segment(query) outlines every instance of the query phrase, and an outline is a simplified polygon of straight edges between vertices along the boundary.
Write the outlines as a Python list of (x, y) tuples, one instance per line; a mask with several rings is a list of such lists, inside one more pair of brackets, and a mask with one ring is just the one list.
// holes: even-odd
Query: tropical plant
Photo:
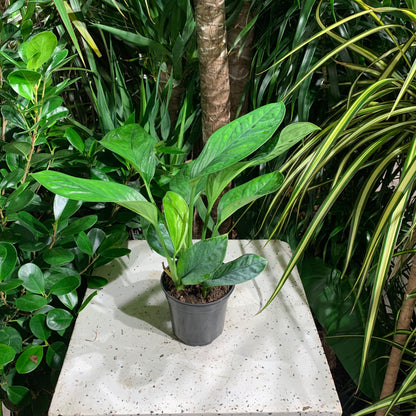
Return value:
[[(89, 300), (81, 301), (86, 287), (99, 287), (106, 283), (105, 279), (93, 276), (94, 269), (116, 257), (126, 254), (128, 250), (121, 247), (128, 235), (124, 225), (119, 226), (110, 206), (89, 206), (44, 192), (29, 175), (35, 171), (50, 168), (67, 171), (75, 169), (87, 175), (91, 173), (90, 162), (98, 173), (100, 166), (105, 174), (106, 167), (98, 164), (94, 156), (95, 143), (92, 139), (84, 141), (73, 127), (64, 121), (70, 112), (64, 105), (61, 95), (69, 89), (73, 81), (66, 77), (61, 78), (60, 74), (71, 58), (52, 32), (46, 31), (32, 32), (32, 25), (22, 23), (12, 29), (6, 22), (2, 31), (0, 57), (2, 87), (0, 91), (2, 136), (0, 142), (0, 343), (0, 394), (2, 402), (19, 415), (43, 415), (47, 410), (68, 343), (75, 318)], [(9, 8), (17, 9), (15, 3)]]
[[(130, 124), (114, 130), (104, 137), (100, 144), (124, 158), (137, 170), (150, 201), (135, 189), (115, 183), (89, 180), (73, 177), (50, 171), (36, 173), (32, 176), (49, 190), (70, 199), (89, 201), (111, 201), (132, 210), (142, 217), (145, 236), (150, 246), (167, 258), (169, 274), (177, 288), (202, 283), (205, 289), (212, 286), (233, 284), (255, 277), (266, 265), (265, 260), (256, 255), (247, 255), (223, 265), (227, 244), (227, 235), (219, 236), (219, 226), (238, 209), (263, 196), (273, 192), (281, 186), (283, 178), (280, 172), (272, 172), (258, 177), (227, 192), (219, 200), (216, 219), (211, 218), (212, 208), (226, 185), (240, 173), (250, 167), (266, 162), (287, 150), (307, 134), (316, 129), (314, 125), (307, 123), (289, 126), (281, 132), (277, 139), (272, 138), (284, 115), (283, 103), (276, 103), (258, 109), (234, 121), (218, 130), (212, 135), (198, 158), (184, 165), (171, 179), (168, 190), (163, 197), (163, 211), (159, 210), (151, 191), (150, 183), (154, 176), (157, 160), (155, 151), (159, 142), (149, 135), (138, 125)], [(195, 206), (204, 223), (201, 241), (194, 244), (192, 240), (192, 229)], [(206, 205), (202, 202), (201, 195), (206, 196)], [(209, 230), (212, 237), (207, 238)], [(243, 161), (251, 155), (251, 159)]]
[[(283, 231), (291, 215), (309, 215), (303, 222), (305, 228), (293, 256), (271, 300), (275, 297), (295, 266), (312, 244), (326, 259), (332, 258), (334, 268), (339, 268), (339, 274), (332, 274), (331, 283), (339, 293), (349, 294), (355, 311), (365, 311), (364, 331), (354, 334), (362, 339), (362, 357), (359, 369), (353, 376), (358, 386), (362, 386), (365, 371), (368, 367), (371, 345), (381, 341), (396, 349), (395, 374), (390, 373), (391, 361), (387, 367), (385, 385), (398, 386), (396, 392), (383, 390), (381, 401), (357, 414), (365, 414), (377, 409), (388, 407), (389, 412), (397, 402), (405, 409), (413, 406), (415, 380), (414, 359), (409, 356), (413, 335), (411, 322), (414, 311), (414, 297), (407, 298), (415, 289), (412, 277), (414, 241), (414, 202), (413, 193), (415, 181), (414, 78), (415, 70), (414, 29), (416, 18), (414, 11), (405, 7), (384, 7), (386, 3), (372, 2), (370, 6), (362, 1), (352, 1), (353, 7), (344, 8), (343, 4), (321, 1), (316, 12), (316, 20), (322, 30), (283, 57), (282, 62), (315, 42), (334, 42), (333, 49), (308, 69), (287, 94), (300, 87), (305, 80), (329, 62), (337, 62), (339, 78), (346, 81), (340, 88), (347, 91), (346, 98), (337, 103), (321, 131), (306, 141), (304, 146), (295, 151), (282, 166), (282, 171), (287, 172), (286, 181), (277, 193), (270, 211), (276, 209), (290, 186), (291, 191), (287, 204), (282, 205), (275, 232)], [(337, 344), (342, 332), (342, 318), (337, 323)], [(340, 212), (344, 212), (345, 223), (336, 220)], [(351, 205), (351, 211), (345, 219), (345, 208)], [(347, 278), (350, 282), (346, 290), (341, 288)], [(380, 364), (387, 365), (381, 361), (382, 353), (375, 357)], [(323, 242), (320, 247), (315, 241)]]

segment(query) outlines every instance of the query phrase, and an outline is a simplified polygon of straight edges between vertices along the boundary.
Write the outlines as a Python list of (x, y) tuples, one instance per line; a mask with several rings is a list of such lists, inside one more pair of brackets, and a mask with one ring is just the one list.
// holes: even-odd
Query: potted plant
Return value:
[[(31, 175), (41, 184), (51, 191), (70, 199), (92, 202), (114, 202), (133, 211), (141, 216), (143, 233), (150, 247), (165, 257), (167, 261), (162, 278), (162, 286), (169, 299), (173, 296), (179, 298), (170, 302), (174, 332), (182, 341), (190, 345), (204, 345), (213, 341), (222, 331), (223, 323), (205, 324), (212, 318), (200, 317), (201, 309), (212, 310), (214, 305), (223, 305), (234, 285), (255, 278), (266, 266), (267, 260), (255, 254), (247, 254), (224, 264), (228, 241), (227, 234), (220, 235), (219, 226), (239, 209), (257, 199), (276, 191), (283, 182), (283, 175), (277, 171), (265, 173), (231, 189), (220, 196), (228, 184), (242, 172), (276, 158), (318, 127), (310, 123), (294, 123), (283, 129), (278, 136), (274, 134), (284, 118), (285, 108), (281, 102), (264, 106), (228, 124), (212, 134), (199, 156), (191, 162), (171, 167), (169, 183), (160, 204), (156, 202), (152, 188), (157, 167), (163, 154), (160, 149), (164, 142), (160, 142), (136, 124), (129, 124), (111, 131), (101, 140), (101, 144), (125, 160), (140, 175), (141, 185), (146, 191), (148, 199), (133, 187), (113, 182), (72, 177), (58, 172), (44, 171)], [(197, 309), (196, 313), (185, 312), (186, 318), (177, 318), (176, 306), (185, 309), (180, 302), (191, 292), (200, 304), (185, 307)], [(193, 242), (192, 235), (195, 209), (203, 221), (202, 239)], [(199, 316), (194, 326), (190, 327), (189, 315)], [(217, 297), (212, 295), (214, 287), (222, 287)], [(216, 218), (211, 215), (217, 199)], [(224, 306), (220, 315), (224, 321)], [(213, 330), (213, 334), (207, 334), (209, 327)], [(183, 323), (186, 329), (179, 327)]]

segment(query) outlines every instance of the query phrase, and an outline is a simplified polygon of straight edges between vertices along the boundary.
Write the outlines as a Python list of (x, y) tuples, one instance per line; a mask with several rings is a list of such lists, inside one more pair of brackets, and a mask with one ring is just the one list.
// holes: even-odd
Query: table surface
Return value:
[(278, 296), (262, 313), (257, 314), (270, 297), (292, 254), (287, 244), (279, 241), (263, 241), (230, 240), (227, 261), (246, 253), (256, 253), (268, 258), (268, 265), (264, 272), (252, 281), (237, 285), (228, 303), (224, 333), (210, 345), (201, 347), (189, 347), (174, 339), (170, 323), (168, 306), (159, 284), (163, 258), (150, 250), (144, 241), (129, 241), (130, 254), (101, 268), (100, 274), (110, 281), (81, 313), (78, 317), (49, 412), (49, 416), (65, 416), (202, 415), (252, 415), (263, 413), (276, 416), (291, 415), (326, 416), (342, 414), (337, 394), (297, 271), (294, 271)]

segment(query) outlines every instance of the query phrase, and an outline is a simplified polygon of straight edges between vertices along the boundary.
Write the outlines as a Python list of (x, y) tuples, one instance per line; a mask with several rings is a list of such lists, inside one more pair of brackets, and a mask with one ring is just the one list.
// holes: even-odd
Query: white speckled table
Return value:
[(228, 304), (224, 333), (210, 345), (202, 347), (187, 347), (173, 338), (169, 318), (168, 306), (159, 285), (162, 257), (149, 250), (145, 241), (130, 241), (131, 254), (101, 269), (101, 274), (111, 280), (81, 313), (77, 321), (49, 412), (49, 416), (76, 416), (191, 415), (221, 415), (232, 416), (264, 413), (275, 416), (301, 415), (314, 416), (334, 416), (342, 413), (332, 378), (315, 328), (298, 274), (294, 272), (274, 302), (262, 314), (256, 314), (272, 293), (291, 254), (287, 244), (274, 240), (264, 247), (265, 241), (234, 240), (229, 243), (229, 261), (243, 253), (259, 253), (270, 260), (266, 270), (254, 280), (237, 286)]

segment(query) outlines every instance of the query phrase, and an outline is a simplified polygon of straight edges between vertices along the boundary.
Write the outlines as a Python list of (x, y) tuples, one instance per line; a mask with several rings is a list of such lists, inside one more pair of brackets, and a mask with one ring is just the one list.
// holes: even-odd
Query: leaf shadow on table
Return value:
[[(171, 325), (169, 307), (166, 300), (163, 295), (159, 282), (155, 280), (144, 280), (134, 284), (130, 289), (133, 293), (139, 293), (139, 295), (133, 299), (121, 304), (117, 301), (118, 310), (124, 314), (144, 322), (151, 326), (147, 329), (152, 331), (152, 327), (171, 337), (174, 337)], [(129, 319), (123, 322), (130, 326), (133, 325), (136, 327), (140, 324)]]

